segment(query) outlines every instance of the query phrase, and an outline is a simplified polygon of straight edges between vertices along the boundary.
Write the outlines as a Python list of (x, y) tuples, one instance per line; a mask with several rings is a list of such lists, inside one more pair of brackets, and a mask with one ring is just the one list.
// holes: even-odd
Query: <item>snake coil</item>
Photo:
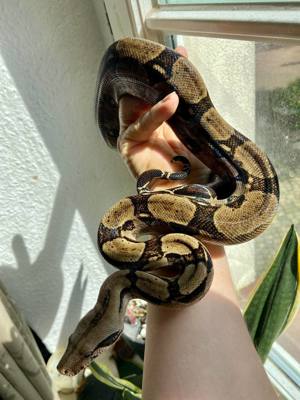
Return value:
[[(146, 171), (138, 180), (138, 194), (122, 199), (105, 214), (100, 223), (98, 235), (99, 250), (106, 260), (120, 270), (107, 277), (100, 290), (96, 304), (80, 322), (71, 337), (66, 351), (58, 366), (60, 372), (72, 376), (89, 364), (105, 348), (113, 344), (121, 336), (126, 305), (131, 298), (138, 297), (155, 304), (179, 307), (188, 305), (202, 298), (210, 287), (213, 271), (211, 258), (202, 240), (225, 245), (242, 243), (259, 235), (271, 222), (276, 212), (279, 199), (279, 186), (276, 173), (269, 159), (255, 144), (232, 127), (222, 118), (212, 104), (205, 85), (199, 73), (187, 59), (174, 51), (160, 44), (136, 38), (126, 38), (113, 43), (105, 53), (100, 69), (96, 103), (96, 111), (99, 128), (108, 145), (116, 147), (119, 131), (118, 106), (119, 99), (126, 94), (142, 99), (152, 105), (175, 90), (179, 97), (179, 103), (176, 113), (167, 121), (182, 143), (219, 178), (208, 184), (198, 184), (179, 186), (171, 190), (153, 192), (147, 187), (153, 178), (181, 179), (189, 173), (189, 161), (178, 155), (174, 160), (183, 164), (182, 172), (173, 174), (158, 170)], [(150, 239), (139, 240), (142, 231), (150, 232)]]

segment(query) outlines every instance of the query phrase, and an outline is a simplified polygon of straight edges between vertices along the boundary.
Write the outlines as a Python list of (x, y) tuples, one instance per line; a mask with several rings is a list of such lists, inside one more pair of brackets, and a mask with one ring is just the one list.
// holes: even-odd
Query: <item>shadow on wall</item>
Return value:
[[(99, 136), (94, 117), (94, 101), (96, 77), (100, 60), (107, 43), (103, 43), (101, 31), (92, 3), (79, 0), (51, 1), (28, 0), (24, 8), (18, 0), (2, 3), (0, 21), (1, 54), (29, 113), (37, 128), (49, 153), (59, 172), (60, 178), (53, 207), (49, 225), (44, 246), (35, 260), (31, 262), (29, 252), (22, 237), (17, 231), (12, 239), (12, 245), (17, 264), (17, 269), (4, 265), (0, 267), (0, 276), (18, 302), (23, 301), (16, 295), (19, 285), (28, 285), (27, 305), (31, 297), (35, 300), (34, 309), (37, 316), (34, 328), (41, 337), (45, 337), (51, 328), (60, 303), (64, 287), (63, 283), (62, 262), (75, 213), (79, 212), (88, 233), (95, 246), (97, 228), (100, 217), (108, 207), (128, 190), (128, 174), (117, 154), (107, 150), (103, 140)], [(78, 292), (82, 271), (81, 267), (71, 296), (68, 313), (73, 313), (71, 324), (78, 321), (75, 307), (80, 314), (86, 281)], [(61, 335), (69, 331), (70, 321), (67, 321)], [(114, 180), (109, 179), (114, 164)], [(47, 303), (47, 315), (44, 315), (45, 305)]]

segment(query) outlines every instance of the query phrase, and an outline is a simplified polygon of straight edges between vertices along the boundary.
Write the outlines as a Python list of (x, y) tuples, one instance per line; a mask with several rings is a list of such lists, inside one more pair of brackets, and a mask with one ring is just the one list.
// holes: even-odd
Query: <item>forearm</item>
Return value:
[(150, 400), (198, 400), (242, 400), (259, 399), (270, 400), (276, 397), (253, 345), (238, 305), (237, 299), (230, 275), (226, 257), (223, 249), (215, 250), (214, 265), (215, 274), (212, 286), (209, 292), (203, 300), (189, 307), (181, 309), (172, 309), (149, 305), (148, 310), (146, 347), (143, 390), (143, 400)]

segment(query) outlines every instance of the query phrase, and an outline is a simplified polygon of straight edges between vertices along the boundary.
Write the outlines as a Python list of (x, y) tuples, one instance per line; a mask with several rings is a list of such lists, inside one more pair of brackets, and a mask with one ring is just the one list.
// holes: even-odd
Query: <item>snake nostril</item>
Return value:
[(68, 375), (70, 372), (70, 370), (66, 368), (61, 368), (59, 367), (57, 368), (59, 373), (63, 375)]
[(63, 372), (64, 375), (71, 376), (72, 375), (72, 371), (69, 369), (64, 369)]

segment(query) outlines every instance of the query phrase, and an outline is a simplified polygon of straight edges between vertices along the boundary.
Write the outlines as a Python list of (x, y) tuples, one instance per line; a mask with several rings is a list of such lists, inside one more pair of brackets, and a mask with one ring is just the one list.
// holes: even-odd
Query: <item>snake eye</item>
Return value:
[(95, 353), (98, 349), (110, 346), (111, 345), (115, 342), (116, 342), (120, 335), (121, 335), (122, 331), (123, 330), (119, 330), (110, 335), (99, 343), (94, 349), (92, 353)]
[(108, 336), (107, 338), (100, 342), (98, 346), (96, 347), (106, 347), (113, 344), (119, 337), (123, 331), (119, 330)]

